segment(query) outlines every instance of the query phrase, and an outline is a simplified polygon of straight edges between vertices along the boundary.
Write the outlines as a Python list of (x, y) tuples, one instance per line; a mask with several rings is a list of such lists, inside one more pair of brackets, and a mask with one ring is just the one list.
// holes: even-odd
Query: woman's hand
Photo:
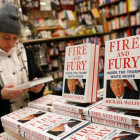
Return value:
[[(44, 86), (44, 84), (40, 84), (40, 85), (35, 86), (28, 89), (28, 91), (34, 92), (35, 93), (39, 93), (42, 89)], [(37, 78), (32, 79), (35, 80), (39, 78)]]
[(25, 92), (29, 89), (22, 90), (20, 89), (14, 89), (10, 88), (15, 86), (12, 84), (10, 85), (8, 85), (4, 87), (3, 88), (1, 91), (1, 97), (3, 100), (10, 99), (15, 99), (19, 97)]

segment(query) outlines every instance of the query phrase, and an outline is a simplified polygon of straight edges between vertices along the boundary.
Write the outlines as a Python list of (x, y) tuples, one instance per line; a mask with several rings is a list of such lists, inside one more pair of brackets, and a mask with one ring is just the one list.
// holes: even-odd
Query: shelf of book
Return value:
[(140, 25), (133, 25), (130, 27), (140, 27)]
[(40, 30), (53, 30), (58, 29), (62, 29), (64, 27), (59, 26), (55, 27), (51, 26), (53, 27), (39, 27), (35, 29), (39, 31)]
[(75, 38), (87, 37), (102, 36), (107, 34), (111, 34), (111, 32), (106, 32), (102, 33), (90, 34), (88, 34), (79, 35), (71, 36), (58, 37), (46, 38), (37, 39), (25, 41), (21, 42), (24, 44), (36, 43), (43, 42), (48, 42), (62, 40), (77, 39)]
[(123, 16), (128, 14), (126, 13), (121, 13), (123, 14), (113, 15), (115, 16), (106, 17), (107, 20), (117, 17)]
[(114, 4), (121, 2), (123, 0), (118, 0), (108, 3), (106, 3), (102, 5), (99, 5), (98, 8), (101, 8)]
[(139, 12), (140, 10), (140, 9), (136, 9), (138, 10), (130, 11), (129, 10), (130, 15), (132, 13)]
[(114, 29), (111, 31), (116, 31), (128, 29), (130, 27), (121, 27), (123, 28)]

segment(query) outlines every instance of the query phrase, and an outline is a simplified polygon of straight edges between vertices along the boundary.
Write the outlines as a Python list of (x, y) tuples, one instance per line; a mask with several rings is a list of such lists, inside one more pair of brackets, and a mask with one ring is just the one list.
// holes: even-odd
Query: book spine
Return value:
[(72, 112), (59, 110), (57, 109), (53, 109), (54, 113), (67, 116), (80, 119), (85, 120), (86, 116), (81, 114), (74, 113)]
[(6, 117), (1, 117), (1, 121), (2, 123), (7, 124), (15, 128), (19, 128), (17, 126), (17, 124), (16, 124), (9, 119), (5, 118)]
[[(37, 129), (36, 131), (36, 127), (33, 129), (27, 128), (29, 127), (24, 127), (24, 132), (34, 136), (34, 137), (41, 138), (43, 140), (49, 140), (49, 137), (45, 135), (45, 132), (44, 134), (40, 133)], [(41, 130), (41, 132), (42, 132), (42, 131)]]
[(79, 113), (79, 109), (74, 107), (74, 106), (63, 105), (55, 103), (52, 104), (53, 108), (66, 111), (69, 110), (69, 112), (78, 113)]
[(123, 129), (137, 133), (139, 133), (140, 135), (140, 133), (136, 131), (136, 129), (137, 127), (125, 124), (112, 121), (99, 118), (92, 117), (92, 122), (95, 123), (96, 123), (108, 126), (115, 127), (122, 129)]
[(28, 82), (14, 87), (12, 88), (14, 89), (21, 89), (21, 90), (30, 88), (31, 86), (31, 82)]
[(47, 108), (45, 104), (43, 107), (43, 105), (35, 103), (30, 102), (29, 104), (28, 102), (28, 107), (34, 108), (42, 110), (47, 111)]
[(4, 123), (2, 123), (2, 125), (5, 129), (6, 128), (11, 131), (16, 133), (16, 134), (20, 135), (20, 131), (16, 128)]
[(38, 138), (31, 135), (27, 133), (24, 134), (25, 138), (26, 138), (30, 140), (42, 140)]
[(136, 125), (133, 123), (135, 119), (138, 123), (138, 118), (135, 117), (134, 119), (134, 116), (132, 116), (120, 114), (115, 113), (115, 110), (111, 109), (113, 110), (110, 109), (107, 113), (107, 111), (103, 111), (102, 109), (102, 112), (99, 108), (99, 110), (96, 109), (94, 110), (89, 111), (89, 116), (99, 118), (108, 120), (116, 122), (123, 123), (129, 125)]

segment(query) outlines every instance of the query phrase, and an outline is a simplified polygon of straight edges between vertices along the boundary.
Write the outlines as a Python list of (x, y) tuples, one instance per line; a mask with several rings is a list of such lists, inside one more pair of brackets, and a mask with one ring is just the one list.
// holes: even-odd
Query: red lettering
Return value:
[(134, 67), (132, 68), (137, 68), (137, 62), (140, 57), (140, 56), (137, 56), (137, 60), (135, 60), (135, 57), (132, 57), (132, 58), (134, 62)]
[(129, 64), (130, 60), (130, 58), (124, 58), (124, 67), (122, 68), (127, 68), (126, 66), (127, 64), (128, 68), (132, 68), (131, 67)]
[(70, 56), (71, 50), (73, 48), (68, 48), (68, 56)]
[(87, 54), (87, 50), (86, 52), (87, 46), (85, 44), (83, 47), (83, 54), (82, 52), (83, 56), (85, 54)]
[(81, 51), (80, 53), (81, 49), (81, 47), (79, 47), (81, 46), (77, 47), (77, 55), (81, 55)]
[[(134, 49), (139, 48), (139, 44), (138, 43), (139, 37), (135, 37), (137, 38), (133, 38), (132, 41), (132, 49)], [(138, 46), (135, 46), (136, 45)]]
[(116, 42), (114, 41), (112, 42), (110, 42), (110, 51), (108, 52), (112, 52), (112, 48), (114, 48), (114, 44), (112, 44)]
[(121, 40), (123, 41), (123, 46), (122, 50), (125, 50), (125, 47), (127, 47), (127, 49), (130, 49), (128, 45), (129, 41), (128, 39)]

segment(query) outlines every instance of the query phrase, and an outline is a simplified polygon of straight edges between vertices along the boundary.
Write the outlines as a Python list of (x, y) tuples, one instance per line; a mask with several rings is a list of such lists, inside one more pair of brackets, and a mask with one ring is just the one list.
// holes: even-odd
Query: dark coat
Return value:
[(84, 95), (84, 88), (82, 88), (77, 85), (76, 84), (76, 89), (74, 94), (77, 95)]
[[(37, 65), (36, 63), (33, 55), (32, 52), (27, 49), (25, 49), (26, 51), (27, 58), (28, 64), (29, 80), (29, 81), (35, 79), (33, 78), (37, 77), (39, 78), (44, 76), (44, 75)], [(10, 104), (9, 100), (2, 100), (1, 97), (1, 93), (2, 87), (0, 87), (0, 117), (1, 117), (9, 113), (10, 113)], [(45, 85), (40, 92), (40, 93), (37, 94), (30, 92), (30, 96), (28, 97), (30, 97), (30, 101), (34, 100), (43, 96), (43, 92), (45, 88)], [(3, 128), (1, 122), (0, 123), (0, 133), (3, 132)]]
[[(84, 88), (82, 88), (77, 85), (76, 84), (76, 89), (74, 95), (84, 95)], [(69, 87), (65, 88), (67, 87), (64, 88), (68, 90), (64, 90), (64, 91), (66, 94), (70, 94), (70, 92), (68, 88)]]
[[(139, 99), (139, 91), (133, 90), (127, 87), (125, 87), (125, 91), (123, 97), (123, 99)], [(111, 95), (106, 98), (116, 98), (116, 97), (112, 91), (112, 94), (109, 94)]]

